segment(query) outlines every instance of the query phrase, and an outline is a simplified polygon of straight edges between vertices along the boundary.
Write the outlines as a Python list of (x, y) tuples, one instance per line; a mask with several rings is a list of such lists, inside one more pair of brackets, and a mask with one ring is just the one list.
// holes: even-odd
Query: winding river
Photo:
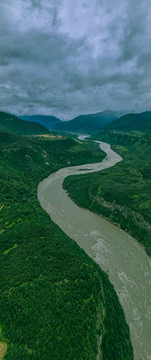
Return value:
[(69, 198), (66, 191), (62, 189), (62, 184), (65, 178), (70, 175), (82, 174), (99, 171), (113, 166), (122, 159), (118, 154), (114, 152), (108, 144), (97, 141), (100, 147), (106, 154), (106, 158), (100, 163), (90, 164), (65, 168), (59, 170), (51, 175), (39, 184), (38, 191), (38, 198), (43, 208), (67, 235), (76, 241), (81, 248), (101, 266), (101, 268), (109, 274), (109, 278), (114, 286), (125, 313), (126, 319), (129, 325), (135, 360), (151, 360), (151, 260), (146, 254), (142, 246), (133, 238), (125, 232), (104, 219), (104, 218), (79, 207)]

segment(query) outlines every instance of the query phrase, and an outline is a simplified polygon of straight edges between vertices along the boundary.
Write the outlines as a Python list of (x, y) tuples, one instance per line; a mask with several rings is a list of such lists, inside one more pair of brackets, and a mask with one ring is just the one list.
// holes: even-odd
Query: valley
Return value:
[(115, 166), (112, 170), (105, 170), (101, 173), (87, 175), (67, 178), (64, 183), (64, 186), (70, 195), (80, 206), (88, 208), (98, 214), (101, 214), (112, 222), (121, 226), (121, 228), (136, 238), (145, 248), (148, 255), (151, 255), (151, 204), (150, 200), (151, 196), (151, 170), (150, 166), (151, 162), (151, 138), (150, 133), (124, 132), (103, 131), (92, 138), (110, 142), (115, 150), (122, 156), (124, 160)]
[(4, 1), (0, 2), (1, 53), (0, 60), (0, 225), (0, 360), (151, 360), (151, 134), (151, 90), (150, 53), (151, 33), (150, 29), (151, 11), (151, 1), (141, 2), (127, 0), (117, 1), (22, 0)]
[[(141, 359), (146, 360), (150, 359), (149, 338), (148, 340), (150, 312), (149, 258), (151, 254), (150, 237), (151, 222), (150, 215), (150, 162), (151, 158), (150, 133), (147, 129), (143, 132), (139, 129), (112, 129), (107, 126), (91, 134), (90, 140), (82, 142), (86, 135), (78, 136), (49, 130), (39, 123), (22, 120), (9, 114), (0, 113), (0, 169), (1, 173), (0, 226), (1, 259), (0, 298), (1, 309), (0, 322), (1, 329), (0, 338), (2, 358), (11, 359), (46, 359), (51, 351), (51, 359), (78, 360), (88, 359), (121, 360)], [(51, 215), (51, 219), (41, 208), (37, 198), (37, 188), (39, 181), (45, 194), (43, 206), (43, 195), (38, 195), (43, 207)], [(92, 140), (109, 142), (112, 146), (114, 153), (108, 145), (101, 143), (102, 150)], [(51, 118), (40, 117), (39, 121), (51, 121)], [(110, 122), (118, 125), (118, 118)], [(67, 197), (66, 190), (74, 203)], [(86, 212), (85, 208), (95, 213)], [(132, 236), (142, 245), (137, 244)], [(49, 175), (48, 180), (42, 180)], [(106, 150), (108, 155), (105, 159)], [(84, 209), (79, 208), (76, 203)]]
[[(109, 274), (109, 278), (113, 284), (123, 307), (127, 321), (130, 327), (131, 336), (134, 352), (134, 359), (140, 359), (145, 360), (150, 359), (151, 348), (150, 347), (150, 303), (149, 299), (151, 278), (150, 273), (150, 262), (142, 247), (130, 236), (111, 224), (101, 217), (99, 217), (92, 213), (78, 207), (68, 198), (67, 193), (62, 191), (62, 185), (63, 181), (70, 181), (69, 175), (73, 174), (72, 180), (80, 173), (77, 178), (82, 179), (85, 173), (90, 176), (97, 174), (101, 169), (101, 172), (108, 168), (111, 172), (111, 167), (121, 163), (121, 157), (110, 149), (107, 144), (100, 142), (101, 148), (107, 153), (107, 157), (100, 163), (94, 164), (89, 164), (78, 167), (65, 168), (51, 175), (40, 184), (38, 190), (38, 196), (41, 204), (51, 217), (67, 235), (73, 238), (87, 253), (91, 257), (100, 265), (103, 270)], [(76, 200), (78, 196), (76, 192)]]
[[(37, 184), (50, 174), (65, 166), (89, 163), (99, 162), (105, 157), (97, 145), (74, 140), (70, 137), (57, 138), (41, 137), (43, 138), (26, 137), (1, 131), (0, 156), (1, 185), (0, 222), (1, 227), (0, 244), (0, 268), (1, 272), (0, 283), (0, 306), (1, 343), (8, 344), (5, 359), (47, 359), (51, 352), (51, 359), (73, 359), (81, 360), (85, 357), (90, 360), (95, 359), (99, 354), (107, 359), (115, 358), (122, 360), (124, 353), (124, 358), (130, 360), (134, 358), (130, 339), (129, 329), (126, 323), (124, 314), (114, 289), (107, 276), (94, 261), (89, 258), (86, 254), (70, 237), (66, 236), (41, 208), (37, 198)], [(103, 338), (101, 345), (99, 341), (101, 334)]]

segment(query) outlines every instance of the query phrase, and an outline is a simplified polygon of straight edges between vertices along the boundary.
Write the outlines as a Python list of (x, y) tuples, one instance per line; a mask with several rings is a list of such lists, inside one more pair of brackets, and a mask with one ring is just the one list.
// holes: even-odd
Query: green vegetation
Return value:
[(148, 112), (145, 112), (137, 114), (128, 114), (121, 117), (115, 120), (111, 123), (106, 126), (107, 129), (118, 129), (120, 130), (125, 129), (134, 130), (147, 131), (151, 131), (151, 111), (146, 111)]
[(57, 124), (55, 128), (58, 130), (64, 131), (79, 132), (88, 132), (88, 133), (96, 131), (99, 129), (104, 127), (105, 125), (118, 118), (118, 114), (116, 112), (110, 111), (105, 111), (95, 114), (81, 115), (77, 117), (72, 120), (64, 122), (59, 122), (61, 123)]
[(37, 123), (32, 122), (28, 122), (20, 119), (15, 116), (12, 115), (4, 112), (0, 112), (0, 131), (3, 132), (10, 132), (22, 135), (42, 134), (49, 133), (48, 129), (42, 125)]
[(123, 161), (119, 163), (111, 169), (108, 169), (98, 173), (69, 177), (65, 179), (64, 186), (67, 190), (69, 194), (80, 206), (88, 208), (93, 211), (104, 216), (112, 222), (121, 226), (121, 228), (127, 231), (139, 241), (145, 248), (148, 255), (151, 255), (151, 170), (151, 134), (147, 134), (134, 131), (130, 132), (111, 131), (109, 132), (102, 131), (95, 136), (95, 138), (111, 143), (114, 149), (123, 157)]
[(102, 128), (109, 129), (114, 129), (121, 130), (126, 129), (130, 130), (151, 131), (151, 112), (149, 111), (137, 114), (127, 114), (121, 117), (118, 112), (108, 111), (104, 111), (96, 114), (81, 115), (69, 121), (56, 124), (55, 129), (64, 131), (79, 132), (84, 132), (91, 133), (98, 130)]
[[(12, 250), (14, 250), (18, 245), (19, 244), (14, 244), (10, 249), (4, 250), (3, 254), (6, 255)], [(10, 227), (9, 225), (8, 227)], [(14, 224), (15, 226), (15, 223)]]
[(23, 119), (23, 120), (35, 122), (39, 123), (43, 125), (48, 129), (54, 129), (56, 124), (60, 123), (62, 121), (60, 120), (59, 119), (55, 117), (50, 115), (46, 116), (42, 115), (32, 115), (30, 116), (19, 116), (19, 118)]
[(129, 360), (134, 359), (128, 329), (122, 309), (119, 303), (115, 292), (106, 275), (78, 246), (73, 240), (69, 238), (54, 224), (46, 213), (41, 208), (37, 199), (37, 185), (44, 178), (57, 169), (70, 163), (74, 164), (100, 161), (104, 156), (95, 144), (83, 143), (67, 138), (54, 140), (22, 137), (6, 133), (0, 133), (0, 170), (1, 174), (0, 183), (1, 192), (0, 207), (0, 223), (1, 227), (0, 244), (0, 329), (0, 341), (8, 344), (5, 360), (31, 359), (54, 360), (91, 360), (96, 359), (100, 335), (103, 334), (101, 353), (102, 359)]

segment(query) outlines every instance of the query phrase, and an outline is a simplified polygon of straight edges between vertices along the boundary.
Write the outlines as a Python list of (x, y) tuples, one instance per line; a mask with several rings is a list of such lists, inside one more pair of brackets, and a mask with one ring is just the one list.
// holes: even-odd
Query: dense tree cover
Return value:
[(102, 128), (107, 124), (118, 118), (119, 116), (117, 112), (115, 112), (107, 110), (108, 111), (105, 111), (93, 114), (81, 115), (69, 121), (61, 122), (57, 124), (56, 123), (55, 129), (63, 131), (76, 132), (82, 132), (86, 133), (86, 132), (90, 133)]
[(18, 118), (18, 117), (15, 116), (4, 112), (0, 112), (0, 131), (6, 131), (11, 132), (22, 135), (41, 134), (49, 133), (48, 129), (44, 126), (38, 123), (35, 123), (31, 121), (28, 122)]
[(23, 119), (23, 120), (35, 122), (39, 123), (43, 125), (48, 129), (54, 129), (56, 124), (61, 122), (62, 121), (54, 116), (48, 115), (30, 115), (32, 116), (26, 115), (28, 116), (24, 115), (26, 116), (19, 116), (19, 118)]
[(106, 128), (111, 129), (122, 129), (134, 130), (147, 131), (151, 131), (151, 111), (145, 111), (147, 112), (137, 113), (133, 113), (127, 114), (115, 120), (106, 126)]
[(41, 208), (37, 199), (37, 186), (39, 182), (53, 171), (70, 163), (74, 164), (100, 161), (104, 156), (95, 144), (90, 146), (85, 141), (84, 145), (71, 139), (63, 139), (51, 141), (45, 139), (21, 138), (14, 135), (1, 133), (0, 158), (0, 170), (1, 174), (0, 183), (1, 192), (0, 215), (0, 310), (0, 339), (8, 343), (8, 349), (4, 359), (9, 360), (50, 359), (61, 360), (94, 360), (99, 352), (99, 336), (103, 335), (101, 354), (103, 359), (128, 360), (133, 359), (133, 353), (130, 341), (129, 330), (121, 307), (118, 301), (116, 294), (105, 273), (78, 246), (73, 240), (68, 237), (54, 224), (46, 213)]
[(115, 151), (119, 152), (124, 160), (111, 169), (108, 169), (98, 173), (90, 174), (67, 178), (64, 184), (70, 195), (78, 204), (106, 217), (111, 221), (120, 225), (122, 229), (126, 230), (145, 246), (146, 251), (148, 255), (151, 255), (151, 181), (151, 134), (147, 134), (135, 132), (104, 132), (97, 133), (96, 138), (109, 142), (112, 144)]

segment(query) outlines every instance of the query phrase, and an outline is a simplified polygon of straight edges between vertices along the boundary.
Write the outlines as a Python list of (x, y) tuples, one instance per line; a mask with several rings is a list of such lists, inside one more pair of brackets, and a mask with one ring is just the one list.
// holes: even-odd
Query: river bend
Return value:
[(107, 272), (110, 280), (113, 284), (125, 313), (126, 319), (129, 325), (135, 360), (151, 360), (151, 260), (146, 254), (142, 246), (133, 238), (125, 232), (104, 219), (104, 218), (79, 207), (69, 198), (66, 191), (62, 188), (62, 184), (65, 178), (70, 175), (82, 174), (99, 171), (113, 166), (122, 159), (118, 154), (111, 149), (110, 145), (97, 141), (100, 147), (106, 154), (106, 158), (100, 163), (90, 164), (64, 168), (52, 174), (38, 185), (38, 198), (43, 209), (50, 215), (52, 220), (69, 236), (76, 241), (79, 246), (85, 250), (85, 252), (99, 264), (103, 270)]

